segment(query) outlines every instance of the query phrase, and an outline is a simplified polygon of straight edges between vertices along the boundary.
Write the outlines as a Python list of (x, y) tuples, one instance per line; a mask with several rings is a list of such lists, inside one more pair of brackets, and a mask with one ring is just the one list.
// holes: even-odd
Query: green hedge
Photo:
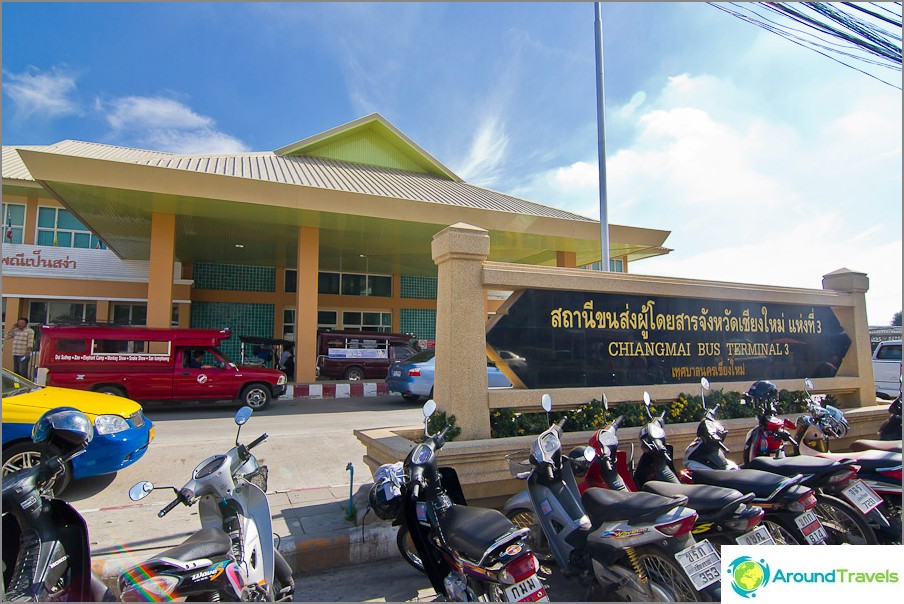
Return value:
[[(490, 415), (491, 437), (498, 438), (538, 434), (549, 426), (549, 422), (556, 423), (564, 416), (568, 417), (563, 431), (587, 431), (602, 428), (608, 421), (612, 421), (620, 415), (625, 415), (621, 427), (640, 427), (649, 420), (643, 402), (611, 404), (607, 415), (604, 410), (601, 400), (594, 399), (574, 409), (550, 412), (548, 422), (544, 411), (524, 413), (509, 409), (496, 409)], [(666, 425), (700, 421), (703, 415), (703, 404), (700, 396), (681, 393), (676, 400), (669, 402), (652, 401), (651, 410), (654, 415), (666, 410)], [(755, 417), (755, 411), (751, 406), (741, 404), (743, 394), (736, 392), (724, 393), (719, 389), (706, 395), (706, 405), (709, 409), (721, 403), (719, 418), (724, 419)], [(807, 407), (807, 392), (780, 390), (778, 408), (781, 415), (806, 412)], [(823, 404), (837, 405), (835, 398), (827, 394)]]

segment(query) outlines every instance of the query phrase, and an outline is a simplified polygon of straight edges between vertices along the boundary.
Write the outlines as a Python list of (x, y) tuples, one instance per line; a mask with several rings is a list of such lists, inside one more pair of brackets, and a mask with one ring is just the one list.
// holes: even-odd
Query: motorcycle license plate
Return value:
[(542, 583), (536, 574), (535, 574), (517, 584), (505, 589), (506, 601), (532, 602), (543, 601), (550, 601)]
[(816, 515), (811, 509), (794, 518), (795, 523), (809, 544), (819, 544), (824, 542), (828, 536), (827, 532), (818, 519)]
[(862, 513), (866, 514), (873, 509), (882, 503), (882, 499), (871, 487), (861, 480), (857, 480), (841, 491), (842, 495), (852, 504), (858, 508)]
[(392, 372), (394, 378), (395, 377), (399, 377), (401, 376), (401, 372), (397, 370), (396, 370)]
[(691, 580), (695, 589), (699, 591), (720, 580), (721, 566), (721, 559), (719, 554), (708, 540), (704, 540), (675, 554), (675, 558)]
[(768, 530), (763, 526), (757, 526), (754, 530), (740, 536), (735, 539), (738, 544), (743, 545), (775, 545), (775, 542)]

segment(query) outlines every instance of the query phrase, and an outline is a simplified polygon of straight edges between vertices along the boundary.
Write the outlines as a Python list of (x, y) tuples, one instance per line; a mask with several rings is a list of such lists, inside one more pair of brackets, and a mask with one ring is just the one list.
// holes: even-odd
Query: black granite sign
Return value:
[(745, 381), (833, 377), (850, 347), (850, 340), (830, 307), (804, 305), (545, 290), (524, 290), (507, 311), (487, 332), (487, 342), (527, 388), (581, 387), (697, 383), (703, 376), (713, 381)]

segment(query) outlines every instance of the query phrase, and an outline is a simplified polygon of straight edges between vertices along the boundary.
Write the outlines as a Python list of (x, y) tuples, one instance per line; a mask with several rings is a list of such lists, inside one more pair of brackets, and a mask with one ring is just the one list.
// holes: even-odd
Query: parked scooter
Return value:
[(265, 433), (247, 446), (239, 443), (240, 430), (253, 413), (251, 407), (242, 407), (234, 417), (238, 427), (235, 446), (226, 453), (207, 458), (194, 469), (191, 479), (180, 489), (173, 487), (156, 487), (149, 482), (139, 482), (128, 491), (131, 500), (140, 500), (156, 489), (174, 489), (177, 497), (157, 513), (161, 518), (180, 504), (191, 506), (198, 501), (202, 528), (182, 543), (120, 574), (119, 583), (122, 601), (158, 601), (178, 598), (235, 601), (292, 601), (294, 584), (290, 567), (274, 545), (269, 502), (265, 494), (268, 471), (267, 466), (261, 465), (250, 451), (269, 436)]
[(785, 476), (805, 475), (802, 484), (813, 489), (817, 500), (815, 512), (828, 535), (827, 542), (831, 544), (878, 544), (878, 539), (863, 510), (869, 511), (875, 522), (890, 527), (887, 519), (874, 508), (882, 501), (862, 481), (856, 480), (858, 468), (850, 458), (836, 460), (810, 456), (786, 457), (784, 447), (785, 442), (791, 443), (799, 453), (797, 441), (789, 430), (796, 424), (777, 415), (778, 389), (772, 382), (761, 380), (753, 384), (746, 395), (757, 412), (758, 423), (747, 435), (744, 452), (744, 468), (766, 471)]
[[(752, 492), (744, 494), (735, 489), (710, 485), (688, 485), (680, 483), (674, 466), (672, 446), (666, 442), (665, 421), (665, 410), (656, 418), (651, 413), (651, 398), (648, 392), (644, 392), (644, 404), (650, 421), (641, 429), (639, 436), (643, 452), (633, 475), (633, 482), (646, 491), (662, 495), (676, 495), (683, 494), (688, 497), (688, 505), (698, 513), (698, 519), (693, 532), (696, 538), (708, 538), (720, 551), (722, 545), (745, 544), (775, 544), (768, 530), (760, 524), (764, 516), (764, 511), (751, 503), (755, 496)], [(708, 381), (704, 377), (704, 387), (708, 387)]]
[(704, 401), (704, 416), (698, 425), (695, 439), (687, 446), (683, 461), (685, 468), (678, 473), (681, 482), (692, 484), (704, 484), (733, 488), (739, 491), (755, 493), (751, 504), (762, 508), (765, 513), (762, 523), (767, 529), (776, 544), (823, 544), (828, 536), (814, 511), (817, 501), (813, 490), (802, 485), (803, 475), (785, 477), (769, 472), (741, 468), (724, 454), (729, 450), (723, 443), (728, 431), (716, 418), (720, 405), (707, 409)]
[(880, 427), (878, 431), (880, 441), (898, 441), (898, 452), (901, 452), (900, 443), (902, 439), (902, 422), (901, 393), (893, 400), (888, 409), (890, 416)]
[[(508, 457), (513, 476), (527, 481), (527, 492), (514, 496), (504, 507), (509, 514), (531, 515), (537, 531), (542, 533), (556, 563), (565, 576), (577, 578), (588, 590), (588, 598), (609, 601), (615, 598), (627, 601), (719, 601), (721, 596), (719, 554), (708, 541), (696, 542), (691, 532), (697, 517), (684, 496), (667, 497), (645, 492), (632, 493), (591, 487), (581, 494), (576, 481), (573, 466), (584, 467), (595, 458), (595, 451), (589, 445), (564, 456), (561, 449), (563, 419), (539, 435), (528, 453)], [(543, 407), (548, 412), (552, 406), (549, 396), (543, 395)]]
[(52, 495), (56, 480), (62, 476), (69, 461), (84, 452), (94, 433), (93, 426), (85, 414), (73, 408), (64, 407), (47, 411), (35, 424), (32, 431), (33, 442), (51, 444), (60, 454), (40, 461), (38, 465), (16, 471), (2, 477), (2, 559), (3, 565), (1, 599), (5, 601), (66, 601), (83, 602), (115, 601), (114, 595), (91, 570), (89, 537), (85, 520), (71, 505)]
[(443, 447), (449, 426), (433, 436), (428, 433), (428, 419), (436, 409), (436, 403), (430, 399), (424, 406), (425, 440), (411, 451), (403, 462), (404, 482), (395, 489), (384, 485), (382, 498), (387, 508), (378, 512), (383, 517), (392, 517), (394, 506), (401, 506), (400, 532), (404, 529), (410, 537), (424, 570), (435, 590), (450, 601), (548, 601), (546, 587), (537, 575), (539, 564), (525, 540), (530, 531), (517, 527), (497, 510), (467, 506), (454, 468), (439, 468), (436, 453)]
[(809, 390), (814, 387), (810, 379), (805, 381), (808, 400), (808, 412), (798, 418), (794, 437), (795, 453), (820, 457), (843, 462), (852, 461), (857, 469), (857, 479), (839, 493), (866, 515), (880, 542), (887, 544), (901, 544), (901, 453), (873, 449), (844, 453), (830, 453), (830, 440), (844, 437), (848, 433), (849, 425), (843, 411), (830, 405), (824, 406), (810, 395)]

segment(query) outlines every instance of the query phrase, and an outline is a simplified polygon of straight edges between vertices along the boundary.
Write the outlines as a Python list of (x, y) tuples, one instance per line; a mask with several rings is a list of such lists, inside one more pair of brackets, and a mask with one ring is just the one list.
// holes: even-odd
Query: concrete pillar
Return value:
[(111, 319), (111, 307), (112, 303), (107, 300), (96, 300), (96, 320), (99, 322), (109, 322)]
[(3, 339), (2, 366), (11, 371), (14, 369), (12, 350), (12, 339), (7, 339), (6, 336), (15, 326), (17, 321), (20, 316), (27, 316), (21, 299), (14, 297), (6, 297), (6, 304), (5, 323), (3, 327)]
[(295, 376), (288, 376), (290, 381), (313, 382), (316, 378), (315, 372), (317, 349), (318, 273), (319, 269), (319, 228), (300, 227), (298, 231), (298, 245), (295, 332)]
[(150, 249), (150, 257), (148, 289), (147, 327), (169, 328), (171, 324), (173, 298), (175, 227), (175, 214), (153, 213)]
[(556, 251), (556, 266), (564, 268), (577, 268), (576, 259), (576, 252), (560, 251)]
[(851, 405), (868, 406), (875, 404), (875, 384), (871, 356), (869, 332), (866, 308), (865, 295), (869, 288), (869, 281), (866, 274), (843, 268), (823, 276), (823, 289), (849, 293), (853, 300), (853, 306), (834, 309), (842, 326), (851, 340), (851, 346), (836, 376), (857, 376), (859, 384), (858, 391), (852, 394), (842, 394), (838, 396), (839, 402)]
[(485, 328), (486, 324), (486, 297), (482, 282), (482, 266), (489, 254), (490, 240), (486, 230), (459, 222), (434, 235), (432, 246), (432, 257), (438, 267), (435, 374), (434, 397), (440, 410), (456, 416), (456, 423), (462, 430), (461, 441), (490, 438)]

